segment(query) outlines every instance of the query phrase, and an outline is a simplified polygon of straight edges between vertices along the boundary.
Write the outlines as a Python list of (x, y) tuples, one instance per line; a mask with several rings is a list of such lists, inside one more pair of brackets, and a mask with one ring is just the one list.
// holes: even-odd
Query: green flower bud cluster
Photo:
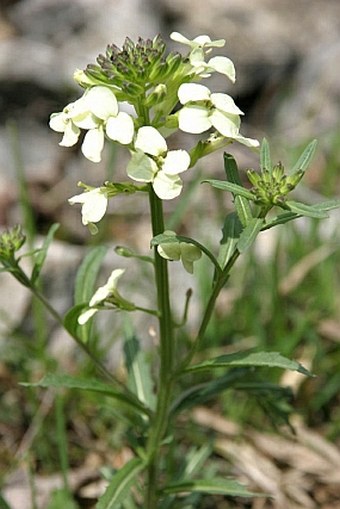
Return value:
[[(89, 80), (94, 80), (113, 87), (124, 94), (125, 101), (127, 96), (133, 98), (140, 95), (150, 88), (172, 77), (182, 63), (184, 63), (184, 58), (178, 53), (173, 52), (165, 56), (166, 45), (158, 34), (154, 39), (145, 39), (139, 38), (136, 44), (131, 39), (127, 37), (121, 49), (114, 44), (107, 46), (106, 55), (99, 55), (97, 59), (98, 65), (94, 64), (88, 64), (85, 74)], [(166, 93), (166, 89), (155, 92), (163, 94)], [(117, 98), (120, 99), (118, 93)]]
[(252, 192), (254, 196), (254, 202), (267, 207), (278, 206), (282, 206), (285, 202), (286, 197), (297, 185), (303, 176), (303, 171), (298, 171), (291, 175), (286, 175), (282, 163), (279, 163), (273, 167), (271, 171), (265, 169), (260, 174), (252, 170), (248, 170), (247, 174), (249, 181), (253, 184)]
[(4, 232), (0, 236), (0, 261), (13, 261), (15, 253), (22, 247), (26, 240), (25, 236), (22, 232), (20, 225), (17, 225), (12, 228)]

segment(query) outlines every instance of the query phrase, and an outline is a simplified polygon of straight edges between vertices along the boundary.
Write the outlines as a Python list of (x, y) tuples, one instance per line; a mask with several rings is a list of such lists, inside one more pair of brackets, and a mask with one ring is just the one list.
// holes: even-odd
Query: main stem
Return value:
[[(148, 483), (145, 504), (145, 509), (156, 509), (158, 498), (157, 492), (160, 451), (161, 444), (167, 425), (167, 421), (169, 406), (171, 401), (170, 397), (172, 386), (172, 380), (174, 349), (173, 326), (170, 303), (167, 261), (160, 257), (155, 247), (155, 272), (159, 317), (160, 364), (159, 369), (159, 380), (157, 392), (157, 405), (154, 417), (150, 425), (149, 437), (147, 443), (148, 469)], [(153, 237), (164, 232), (164, 219), (162, 202), (154, 192), (150, 184), (149, 195), (152, 229)]]

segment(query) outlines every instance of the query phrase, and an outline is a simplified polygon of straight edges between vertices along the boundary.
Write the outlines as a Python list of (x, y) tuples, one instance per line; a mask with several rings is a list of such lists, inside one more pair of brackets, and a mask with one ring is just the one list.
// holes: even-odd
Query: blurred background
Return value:
[[(288, 169), (311, 138), (318, 138), (318, 150), (299, 198), (309, 203), (340, 195), (340, 2), (336, 0), (168, 0), (0, 0), (0, 229), (22, 223), (30, 229), (30, 237), (39, 243), (53, 222), (62, 223), (45, 266), (44, 289), (60, 314), (72, 306), (72, 280), (88, 246), (104, 241), (110, 245), (125, 244), (147, 253), (150, 235), (148, 213), (143, 201), (116, 200), (97, 237), (93, 239), (81, 224), (79, 209), (69, 207), (66, 199), (78, 192), (76, 185), (79, 179), (95, 187), (114, 174), (117, 179), (124, 175), (127, 155), (117, 149), (106, 147), (102, 163), (94, 164), (82, 157), (78, 146), (68, 150), (57, 146), (61, 136), (48, 128), (49, 115), (81, 95), (81, 89), (73, 82), (73, 71), (95, 61), (110, 42), (121, 46), (126, 36), (148, 38), (160, 33), (171, 49), (183, 50), (168, 38), (173, 30), (191, 38), (204, 33), (227, 41), (220, 53), (233, 59), (238, 74), (235, 86), (216, 76), (212, 81), (213, 90), (230, 93), (245, 114), (241, 131), (246, 136), (269, 139), (274, 162), (281, 160)], [(210, 347), (222, 352), (230, 345), (261, 346), (301, 360), (319, 376), (312, 380), (281, 379), (292, 390), (290, 397), (253, 392), (253, 399), (233, 392), (203, 409), (194, 419), (199, 429), (218, 434), (217, 464), (225, 457), (230, 469), (258, 491), (272, 491), (276, 500), (234, 505), (216, 498), (216, 508), (335, 509), (340, 507), (339, 400), (340, 378), (340, 293), (339, 211), (325, 221), (299, 221), (296, 226), (283, 227), (276, 235), (263, 235), (222, 296), (207, 338)], [(18, 388), (18, 382), (37, 380), (49, 369), (86, 374), (90, 369), (61, 329), (34, 310), (30, 295), (6, 274), (0, 274), (0, 380), (4, 394), (0, 404), (0, 468), (5, 497), (13, 509), (49, 507), (51, 490), (58, 486), (57, 444), (52, 430), (54, 394)], [(72, 488), (81, 507), (90, 507), (101, 485), (85, 490), (100, 466), (124, 461), (123, 423), (112, 424), (113, 417), (105, 406), (100, 411), (89, 397), (70, 394), (64, 398)], [(197, 187), (186, 209), (176, 210), (176, 199), (166, 206), (170, 225), (176, 230), (217, 246), (226, 206), (218, 193)], [(204, 260), (198, 268), (193, 327), (208, 287)], [(257, 167), (257, 155), (243, 147), (230, 147), (242, 168)], [(204, 175), (223, 178), (222, 155), (217, 153), (203, 164)], [(298, 433), (294, 438), (273, 434), (292, 411)], [(138, 266), (130, 279), (130, 293), (148, 294), (148, 282), (138, 280)], [(183, 291), (193, 283), (176, 267), (172, 268), (175, 288)], [(249, 430), (246, 451), (234, 445), (242, 425)], [(118, 351), (113, 341), (106, 345), (109, 366), (118, 366), (112, 355)], [(30, 476), (38, 479), (35, 502), (31, 500)], [(104, 262), (104, 271), (117, 262), (112, 252)], [(121, 455), (111, 457), (103, 444), (107, 441)], [(218, 415), (228, 415), (223, 432), (219, 426)], [(280, 374), (274, 373), (272, 383), (280, 382)], [(197, 441), (206, 435), (197, 430)], [(143, 340), (151, 342), (147, 330)]]

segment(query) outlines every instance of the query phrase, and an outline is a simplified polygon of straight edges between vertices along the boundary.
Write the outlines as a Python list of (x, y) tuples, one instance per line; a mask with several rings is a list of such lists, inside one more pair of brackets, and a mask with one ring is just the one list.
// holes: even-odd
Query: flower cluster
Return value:
[(108, 87), (100, 86), (95, 86), (86, 90), (83, 96), (76, 101), (66, 106), (62, 112), (58, 113), (52, 114), (50, 121), (50, 127), (55, 131), (64, 133), (60, 146), (70, 147), (76, 144), (80, 135), (80, 129), (84, 129), (88, 131), (85, 136), (82, 145), (82, 151), (85, 157), (94, 162), (100, 162), (101, 158), (101, 153), (104, 146), (104, 132), (113, 141), (126, 145), (130, 144), (133, 138), (134, 132), (134, 126), (132, 118), (126, 113), (119, 111), (118, 103), (114, 94)]
[[(136, 44), (127, 38), (121, 50), (115, 45), (108, 46), (106, 55), (99, 55), (96, 65), (89, 65), (85, 71), (76, 70), (74, 78), (85, 90), (82, 97), (66, 106), (63, 111), (51, 114), (50, 127), (63, 135), (60, 145), (70, 147), (77, 143), (82, 130), (86, 131), (81, 147), (82, 152), (86, 158), (95, 163), (100, 162), (106, 139), (126, 147), (131, 154), (127, 167), (127, 175), (134, 181), (148, 184), (161, 200), (175, 199), (181, 192), (183, 185), (180, 175), (191, 167), (198, 159), (224, 145), (236, 141), (251, 147), (258, 147), (258, 141), (242, 136), (239, 131), (241, 111), (229, 95), (222, 93), (213, 93), (205, 86), (197, 82), (216, 72), (223, 74), (231, 81), (235, 82), (235, 69), (231, 60), (223, 56), (208, 57), (212, 50), (224, 46), (225, 40), (211, 40), (209, 36), (203, 35), (190, 40), (177, 32), (173, 32), (170, 37), (175, 41), (189, 47), (189, 53), (184, 56), (174, 52), (165, 55), (166, 46), (159, 35), (152, 40), (139, 39)], [(82, 222), (95, 232), (94, 223), (99, 222), (105, 214), (110, 196), (105, 187), (86, 188), (84, 193), (70, 198), (69, 203), (82, 203)], [(201, 151), (202, 139), (189, 152), (182, 149), (168, 149), (168, 136), (178, 129), (186, 133), (199, 134), (210, 131), (208, 140), (214, 135), (217, 139), (216, 143), (210, 144), (209, 151)], [(124, 112), (121, 103), (128, 103), (130, 114)], [(180, 109), (174, 114), (174, 109), (179, 103)]]

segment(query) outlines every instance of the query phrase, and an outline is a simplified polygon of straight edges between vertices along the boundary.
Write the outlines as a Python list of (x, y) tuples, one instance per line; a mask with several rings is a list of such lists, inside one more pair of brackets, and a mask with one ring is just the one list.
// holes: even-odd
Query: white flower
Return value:
[(126, 271), (123, 269), (115, 269), (111, 274), (106, 284), (98, 288), (92, 297), (89, 303), (89, 308), (78, 317), (78, 323), (81, 325), (85, 324), (98, 310), (98, 306), (104, 303), (107, 298), (114, 297), (118, 300), (122, 299), (117, 290), (117, 283), (121, 275)]
[(83, 193), (72, 197), (68, 200), (71, 205), (78, 203), (82, 204), (82, 223), (89, 226), (92, 233), (96, 233), (97, 229), (93, 224), (100, 221), (103, 217), (107, 209), (108, 203), (108, 198), (107, 191), (104, 187), (99, 187)]
[(50, 126), (53, 130), (65, 133), (60, 145), (69, 147), (77, 143), (80, 133), (80, 129), (88, 130), (84, 138), (82, 146), (82, 151), (85, 157), (93, 162), (101, 162), (101, 153), (104, 147), (105, 133), (111, 140), (116, 141), (124, 145), (131, 144), (134, 133), (134, 126), (132, 118), (126, 112), (119, 112), (119, 108), (117, 100), (113, 92), (108, 87), (102, 86), (96, 86), (87, 89), (82, 97), (76, 101), (66, 106), (62, 112), (51, 115)]
[(178, 175), (188, 169), (190, 164), (190, 155), (184, 150), (172, 150), (168, 151), (166, 141), (160, 133), (153, 126), (144, 126), (139, 129), (136, 137), (135, 146), (136, 152), (134, 152), (128, 164), (127, 171), (130, 178), (140, 182), (152, 182), (154, 190), (158, 197), (162, 199), (171, 199), (176, 197), (180, 194), (182, 187), (182, 182)]
[(185, 106), (178, 112), (179, 127), (182, 131), (197, 134), (204, 132), (213, 127), (226, 138), (234, 139), (250, 147), (258, 147), (259, 141), (244, 137), (239, 133), (240, 123), (240, 117), (243, 113), (236, 105), (233, 99), (229, 95), (221, 93), (211, 93), (209, 89), (203, 85), (192, 83), (186, 83), (179, 86), (178, 95), (181, 104)]
[[(191, 274), (193, 273), (193, 263), (201, 258), (202, 254), (201, 250), (196, 246), (190, 243), (181, 242), (174, 238), (174, 242), (166, 242), (158, 245), (157, 248), (159, 255), (168, 260), (175, 261), (181, 260), (185, 270)], [(175, 237), (176, 233), (170, 230), (166, 230), (163, 234), (171, 237)]]
[(231, 59), (223, 56), (216, 56), (212, 58), (207, 62), (205, 60), (205, 55), (211, 52), (211, 48), (219, 48), (225, 46), (225, 40), (223, 39), (212, 41), (210, 37), (206, 35), (202, 35), (190, 40), (178, 32), (173, 32), (170, 36), (171, 39), (175, 41), (189, 46), (191, 50), (189, 57), (190, 64), (194, 67), (195, 74), (203, 78), (210, 76), (212, 72), (218, 72), (225, 75), (234, 83), (236, 78), (235, 68)]

